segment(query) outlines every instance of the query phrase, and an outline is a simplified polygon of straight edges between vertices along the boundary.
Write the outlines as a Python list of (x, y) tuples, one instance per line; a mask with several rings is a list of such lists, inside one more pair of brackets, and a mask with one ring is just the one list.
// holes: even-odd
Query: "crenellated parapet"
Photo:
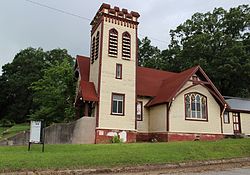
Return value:
[(118, 7), (110, 8), (112, 7), (108, 4), (103, 3), (96, 14), (94, 18), (90, 24), (92, 25), (92, 33), (102, 20), (105, 20), (105, 22), (116, 24), (127, 27), (132, 28), (137, 28), (138, 23), (139, 25), (138, 19), (140, 16), (138, 12), (133, 12), (135, 11), (128, 12), (128, 10), (126, 9), (121, 9)]

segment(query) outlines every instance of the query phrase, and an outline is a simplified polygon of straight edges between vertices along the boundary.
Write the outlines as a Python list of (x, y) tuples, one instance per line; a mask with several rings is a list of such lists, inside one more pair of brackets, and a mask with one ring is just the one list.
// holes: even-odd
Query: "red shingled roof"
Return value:
[(137, 95), (142, 96), (156, 96), (161, 85), (163, 80), (164, 80), (167, 78), (171, 77), (177, 73), (170, 72), (157, 70), (149, 68), (141, 67), (138, 66), (137, 69), (137, 75), (136, 73), (137, 79), (136, 78), (137, 88)]
[(197, 66), (182, 72), (174, 74), (174, 75), (169, 77), (162, 81), (161, 85), (157, 92), (157, 94), (147, 105), (147, 106), (151, 106), (168, 102), (170, 102), (172, 99), (181, 88), (187, 81), (196, 71), (198, 68), (198, 66)]
[(81, 81), (80, 84), (81, 89), (81, 93), (83, 100), (88, 101), (98, 101), (98, 97), (96, 92), (95, 87), (93, 82)]
[[(136, 92), (138, 96), (147, 96), (152, 98), (146, 106), (152, 106), (160, 104), (169, 102), (175, 97), (178, 92), (191, 77), (191, 76), (195, 74), (199, 75), (202, 80), (206, 82), (206, 87), (209, 91), (222, 105), (226, 104), (224, 99), (208, 77), (199, 65), (179, 73), (168, 72), (149, 68), (141, 67), (137, 66), (136, 83), (137, 87)], [(82, 96), (84, 100), (93, 101), (98, 101), (98, 97), (93, 83), (89, 81), (89, 76), (90, 58), (82, 56), (77, 56), (77, 64), (80, 72), (81, 78), (81, 88)]]
[(81, 79), (80, 84), (80, 94), (83, 99), (83, 100), (88, 101), (98, 101), (98, 97), (96, 92), (95, 87), (93, 82), (89, 82), (89, 78), (90, 64), (90, 59), (89, 57), (81, 56), (77, 55), (76, 60), (77, 67), (79, 71)]
[(89, 81), (89, 77), (90, 65), (90, 58), (88, 57), (77, 55), (76, 60), (79, 70), (81, 78), (81, 80), (88, 81)]

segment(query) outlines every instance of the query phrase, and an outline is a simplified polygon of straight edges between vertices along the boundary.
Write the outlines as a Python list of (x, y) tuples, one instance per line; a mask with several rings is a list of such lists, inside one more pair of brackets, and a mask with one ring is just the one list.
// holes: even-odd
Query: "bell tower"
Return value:
[(136, 127), (136, 73), (138, 45), (137, 37), (138, 19), (140, 15), (136, 12), (130, 11), (129, 13), (127, 9), (121, 9), (118, 7), (111, 8), (111, 6), (107, 4), (102, 4), (91, 23), (92, 28), (91, 30), (91, 34), (90, 81), (94, 82), (96, 90), (98, 94), (99, 101), (96, 108), (96, 143), (100, 142), (115, 133), (123, 133), (124, 141), (132, 141), (131, 138), (135, 137)]

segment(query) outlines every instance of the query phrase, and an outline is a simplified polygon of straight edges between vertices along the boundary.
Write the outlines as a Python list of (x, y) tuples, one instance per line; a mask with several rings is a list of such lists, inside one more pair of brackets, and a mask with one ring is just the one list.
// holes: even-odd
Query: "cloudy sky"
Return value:
[[(139, 37), (148, 36), (151, 40), (153, 45), (157, 46), (161, 49), (166, 49), (170, 41), (169, 30), (174, 28), (189, 18), (196, 12), (205, 12), (213, 10), (216, 7), (222, 7), (226, 9), (237, 6), (241, 4), (249, 4), (250, 0), (186, 0), (182, 1), (172, 0), (110, 0), (103, 1), (97, 0), (83, 0), (0, 0), (0, 70), (3, 65), (12, 61), (13, 57), (22, 49), (29, 47), (41, 47), (45, 50), (50, 50), (54, 48), (66, 48), (73, 57), (77, 54), (89, 55), (90, 33), (90, 21), (94, 16), (100, 5), (104, 2), (122, 8), (139, 12), (141, 16), (139, 20)], [(46, 6), (65, 11), (72, 14), (77, 15), (84, 18), (78, 17), (64, 13), (29, 2), (31, 1), (41, 3)]]

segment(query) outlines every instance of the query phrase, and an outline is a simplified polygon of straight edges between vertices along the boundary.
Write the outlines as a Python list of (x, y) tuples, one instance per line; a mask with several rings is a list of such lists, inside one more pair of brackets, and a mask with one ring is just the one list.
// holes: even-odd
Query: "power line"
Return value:
[(137, 34), (143, 37), (148, 37), (153, 40), (167, 44), (169, 44), (169, 43), (163, 40), (162, 40), (155, 38), (147, 36), (142, 34)]
[(85, 17), (75, 14), (69, 12), (59, 9), (53, 7), (40, 3), (30, 0), (24, 0), (26, 1), (33, 4), (46, 8), (48, 8), (48, 9), (56, 11), (62, 13), (73, 16), (79, 18), (89, 21), (91, 21), (91, 19), (86, 17)]
[[(33, 4), (37, 5), (41, 7), (47, 8), (51, 10), (52, 10), (68, 15), (79, 18), (84, 20), (91, 21), (91, 19), (86, 17), (81, 16), (67, 11), (56, 8), (40, 3), (30, 0), (24, 0), (26, 1)], [(141, 34), (138, 35), (144, 37), (148, 37), (152, 40), (154, 40), (162, 43), (169, 44), (168, 42), (155, 38)]]

